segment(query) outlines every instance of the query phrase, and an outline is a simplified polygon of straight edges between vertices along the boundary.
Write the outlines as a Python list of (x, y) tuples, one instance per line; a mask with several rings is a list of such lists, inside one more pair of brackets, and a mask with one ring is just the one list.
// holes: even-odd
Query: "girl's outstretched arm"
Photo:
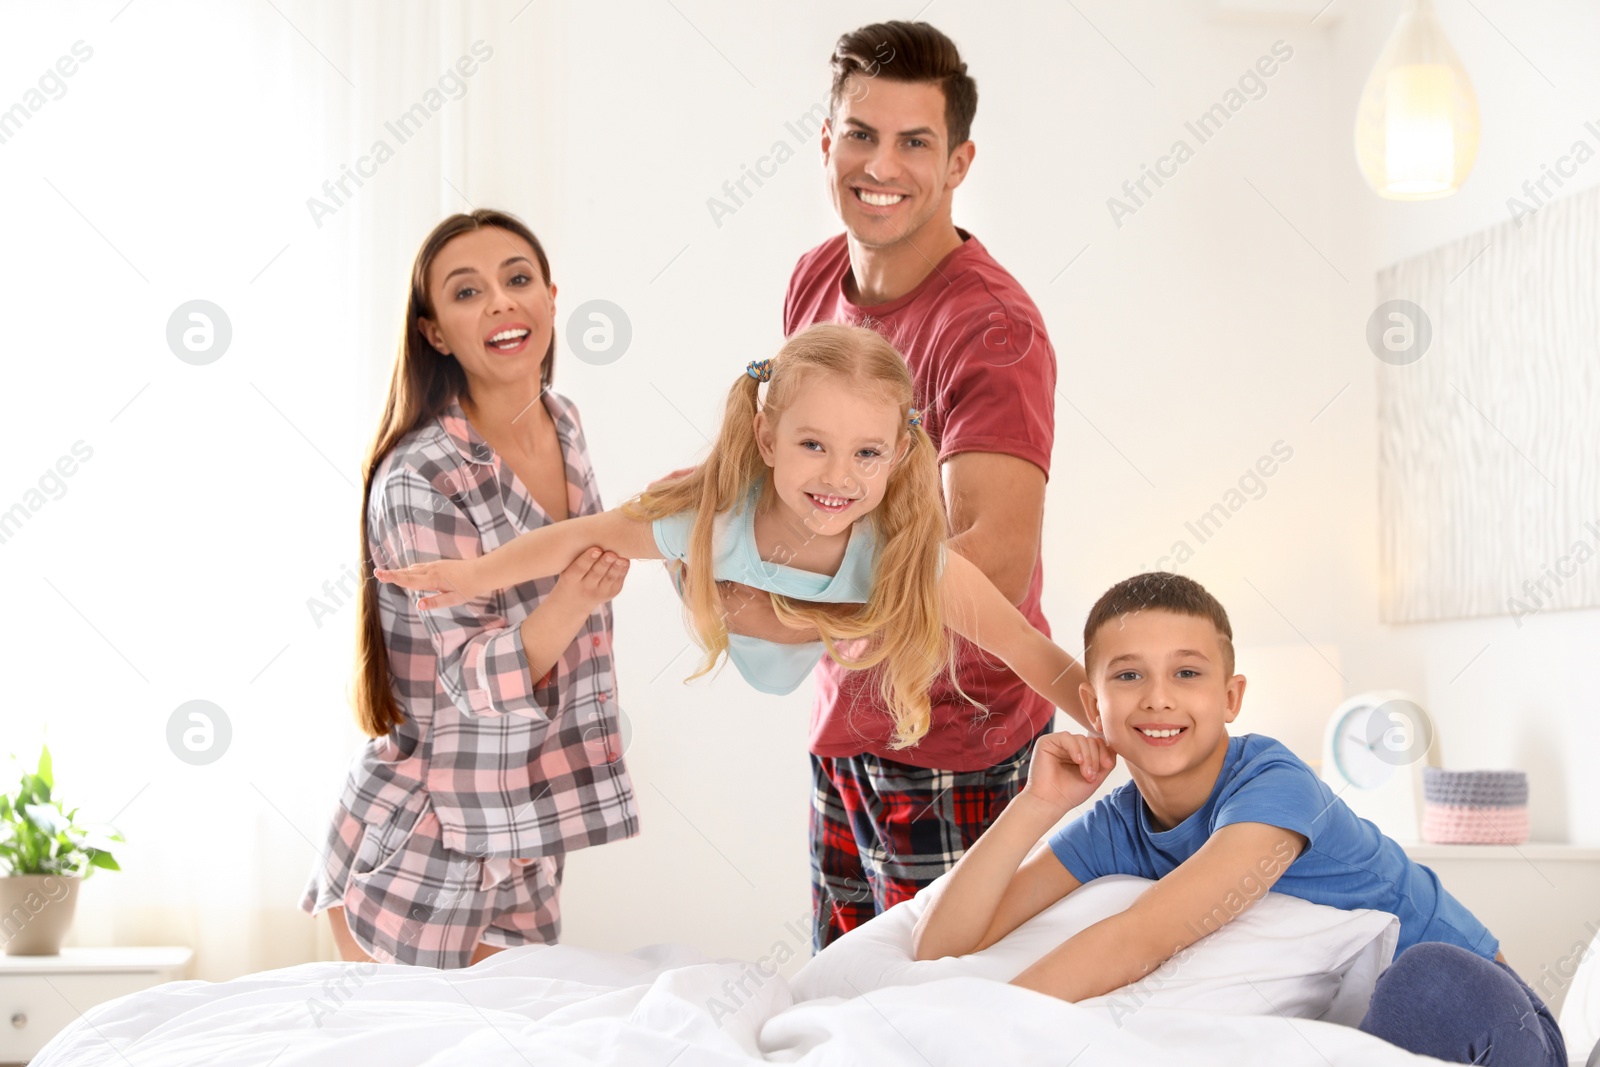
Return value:
[(478, 558), (421, 563), (396, 571), (374, 569), (376, 578), (408, 589), (438, 592), (417, 602), (422, 610), (455, 606), (498, 589), (561, 573), (586, 549), (594, 546), (628, 559), (657, 559), (664, 558), (654, 539), (651, 522), (627, 518), (618, 507), (598, 514), (576, 517), (532, 530)]
[(1000, 657), (1022, 680), (1087, 729), (1093, 730), (1079, 696), (1079, 686), (1087, 681), (1083, 665), (1037, 630), (973, 563), (946, 547), (946, 564), (939, 582), (946, 625), (974, 644)]

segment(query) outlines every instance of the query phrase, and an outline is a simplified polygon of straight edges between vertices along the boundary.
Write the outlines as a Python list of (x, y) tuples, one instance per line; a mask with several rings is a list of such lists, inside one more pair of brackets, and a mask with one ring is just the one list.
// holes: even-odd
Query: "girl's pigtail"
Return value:
[(714, 527), (719, 514), (743, 503), (750, 488), (764, 477), (766, 469), (757, 447), (753, 424), (757, 411), (760, 382), (745, 373), (728, 390), (718, 437), (705, 461), (687, 475), (625, 503), (621, 508), (627, 516), (644, 522), (692, 510), (694, 516), (685, 565), (688, 578), (688, 594), (685, 598), (686, 623), (707, 655), (698, 670), (684, 680), (688, 681), (710, 672), (729, 643), (714, 572)]
[(879, 572), (887, 578), (875, 591), (875, 604), (884, 620), (885, 668), (879, 675), (880, 698), (891, 711), (895, 727), (892, 749), (908, 748), (926, 734), (931, 724), (930, 688), (942, 672), (965, 700), (977, 704), (961, 690), (955, 671), (954, 636), (946, 629), (939, 590), (940, 558), (947, 532), (947, 520), (941, 502), (936, 448), (921, 425), (907, 426), (907, 451), (890, 475), (880, 512), (879, 531), (883, 546)]
[[(940, 594), (940, 555), (947, 533), (935, 446), (920, 424), (906, 424), (894, 447), (906, 449), (890, 471), (883, 501), (866, 519), (878, 546), (873, 588), (866, 603), (819, 604), (770, 595), (776, 619), (793, 628), (816, 627), (831, 657), (849, 670), (878, 669), (879, 695), (893, 722), (892, 749), (906, 748), (925, 736), (931, 725), (930, 687), (945, 675), (960, 698), (987, 711), (961, 689), (955, 672), (954, 639), (945, 626)], [(759, 406), (760, 381), (744, 373), (728, 392), (719, 436), (706, 461), (689, 474), (622, 505), (629, 517), (647, 521), (692, 510), (695, 516), (686, 562), (691, 586), (686, 600), (690, 627), (707, 657), (692, 679), (711, 671), (729, 642), (714, 574), (713, 530), (718, 515), (744, 503), (750, 488), (766, 479), (767, 470), (756, 441), (754, 425)], [(792, 336), (774, 359), (765, 410), (775, 424), (812, 374), (838, 375), (860, 389), (878, 389), (907, 416), (915, 389), (905, 362), (889, 342), (871, 329), (818, 323)], [(846, 656), (840, 645), (865, 638), (858, 656)], [(770, 482), (757, 508), (767, 506), (773, 492)]]

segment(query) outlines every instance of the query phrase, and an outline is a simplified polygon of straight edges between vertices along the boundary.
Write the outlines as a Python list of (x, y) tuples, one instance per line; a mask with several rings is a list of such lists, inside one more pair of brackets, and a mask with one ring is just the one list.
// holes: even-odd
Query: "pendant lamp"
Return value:
[(1431, 0), (1406, 0), (1402, 15), (1367, 81), (1358, 108), (1355, 133), (1356, 153), (1367, 184), (1382, 197), (1398, 200), (1424, 200), (1447, 196), (1459, 190), (1475, 162), (1479, 136), (1479, 120), (1476, 98), (1467, 73), (1436, 20)]

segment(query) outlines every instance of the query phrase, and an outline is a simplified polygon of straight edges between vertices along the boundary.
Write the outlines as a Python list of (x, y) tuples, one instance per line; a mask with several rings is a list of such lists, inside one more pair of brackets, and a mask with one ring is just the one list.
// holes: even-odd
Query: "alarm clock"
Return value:
[(1363, 693), (1340, 704), (1329, 719), (1325, 732), (1320, 776), (1359, 817), (1370, 820), (1388, 836), (1402, 842), (1419, 841), (1423, 800), (1422, 767), (1438, 765), (1437, 731), (1430, 716), (1414, 698), (1398, 689)]

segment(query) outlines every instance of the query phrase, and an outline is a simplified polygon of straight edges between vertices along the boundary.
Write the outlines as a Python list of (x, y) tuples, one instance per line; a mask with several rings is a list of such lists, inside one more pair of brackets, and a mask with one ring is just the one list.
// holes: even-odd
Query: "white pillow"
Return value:
[[(1366, 909), (1346, 911), (1271, 892), (1227, 925), (1198, 941), (1140, 981), (1080, 1004), (1105, 1011), (1117, 1026), (1144, 1005), (1236, 1015), (1283, 1015), (1356, 1025), (1364, 1015), (1379, 973), (1390, 963), (1399, 937), (1399, 920), (1392, 914)], [(796, 1002), (832, 996), (848, 998), (888, 986), (921, 984), (952, 977), (982, 977), (1007, 982), (1079, 931), (1130, 906), (1154, 882), (1125, 875), (1104, 877), (1082, 886), (988, 948), (965, 956), (917, 962), (911, 952), (915, 924), (932, 897), (942, 890), (947, 874), (918, 894), (835, 941), (800, 969), (791, 983)]]
[[(1571, 1064), (1582, 1065), (1600, 1062), (1600, 932), (1581, 955), (1561, 1009), (1560, 1024), (1564, 1034)], [(1560, 974), (1562, 967), (1559, 963), (1555, 971)], [(1561, 963), (1570, 962), (1571, 956)], [(1574, 955), (1579, 950), (1575, 944)]]

